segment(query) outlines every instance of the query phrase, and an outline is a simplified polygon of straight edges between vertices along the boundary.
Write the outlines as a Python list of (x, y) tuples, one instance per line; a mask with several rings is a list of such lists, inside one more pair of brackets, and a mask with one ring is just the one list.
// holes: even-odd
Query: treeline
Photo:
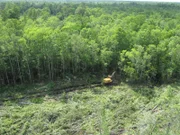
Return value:
[(121, 3), (103, 4), (83, 3), (79, 4), (67, 3), (32, 3), (28, 2), (12, 3), (6, 3), (0, 3), (0, 64), (0, 85), (45, 81), (46, 80), (57, 80), (66, 76), (79, 75), (84, 73), (93, 74), (101, 74), (111, 72), (114, 70), (118, 70), (122, 78), (134, 81), (153, 82), (160, 82), (180, 77), (180, 4), (153, 4)]

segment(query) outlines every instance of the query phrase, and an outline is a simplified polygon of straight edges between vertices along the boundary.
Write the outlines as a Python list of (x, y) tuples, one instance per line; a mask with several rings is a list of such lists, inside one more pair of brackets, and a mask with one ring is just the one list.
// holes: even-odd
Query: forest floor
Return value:
[[(5, 99), (0, 106), (0, 134), (5, 135), (22, 135), (26, 134), (33, 135), (74, 135), (118, 135), (122, 134), (127, 135), (157, 135), (180, 135), (180, 83), (177, 82), (156, 87), (150, 88), (146, 86), (134, 85), (130, 85), (123, 83), (116, 86), (106, 86), (82, 89), (73, 91), (73, 92), (54, 94), (48, 94), (36, 97), (34, 96), (30, 97), (26, 97), (27, 93), (31, 91), (37, 92), (44, 91), (50, 91), (55, 88), (54, 83), (32, 85), (30, 86), (22, 86), (10, 88), (5, 88), (9, 90), (1, 91), (0, 99)], [(14, 100), (8, 100), (8, 98), (13, 96)]]

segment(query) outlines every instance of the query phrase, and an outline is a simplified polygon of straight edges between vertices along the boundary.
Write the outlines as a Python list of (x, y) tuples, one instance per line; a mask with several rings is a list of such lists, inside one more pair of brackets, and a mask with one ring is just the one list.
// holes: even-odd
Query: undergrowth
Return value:
[(118, 134), (131, 135), (131, 134), (138, 135), (180, 135), (180, 84), (176, 83), (152, 88), (136, 86), (133, 87), (126, 84), (122, 84), (118, 86), (100, 87), (82, 90), (50, 96), (48, 95), (39, 98), (27, 99), (23, 102), (29, 103), (23, 105), (18, 103), (10, 104), (6, 103), (2, 106), (0, 106), (0, 134), (5, 135), (45, 135), (49, 134), (56, 135), (81, 135), (85, 134), (102, 135)]

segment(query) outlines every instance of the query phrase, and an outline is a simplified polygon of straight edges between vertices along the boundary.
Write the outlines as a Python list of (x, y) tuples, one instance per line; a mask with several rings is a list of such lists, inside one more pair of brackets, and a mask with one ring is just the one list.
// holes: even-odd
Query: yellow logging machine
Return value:
[(112, 74), (113, 75), (107, 75), (109, 76), (103, 79), (103, 84), (106, 84), (104, 85), (108, 84), (112, 84), (114, 75), (115, 74), (115, 70)]

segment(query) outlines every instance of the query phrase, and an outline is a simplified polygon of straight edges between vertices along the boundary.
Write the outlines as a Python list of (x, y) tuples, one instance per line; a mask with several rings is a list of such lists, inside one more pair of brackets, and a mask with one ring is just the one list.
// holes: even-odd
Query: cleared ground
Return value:
[[(118, 86), (98, 87), (74, 91), (72, 92), (53, 95), (46, 95), (42, 97), (37, 97), (25, 98), (13, 101), (6, 101), (0, 107), (0, 134), (6, 135), (22, 135), (26, 134), (33, 135), (70, 135), (75, 134), (79, 135), (83, 134), (90, 135), (110, 135), (108, 134), (117, 135), (121, 134), (128, 135), (134, 134), (141, 135), (176, 135), (180, 134), (180, 83), (175, 83), (158, 87), (151, 88), (144, 86), (133, 86), (122, 83)], [(26, 88), (38, 91), (45, 90), (50, 90), (52, 83), (47, 85), (42, 85), (31, 88)], [(1, 98), (4, 98), (10, 94), (4, 91), (1, 95)], [(22, 96), (22, 92), (16, 92), (16, 96)]]

